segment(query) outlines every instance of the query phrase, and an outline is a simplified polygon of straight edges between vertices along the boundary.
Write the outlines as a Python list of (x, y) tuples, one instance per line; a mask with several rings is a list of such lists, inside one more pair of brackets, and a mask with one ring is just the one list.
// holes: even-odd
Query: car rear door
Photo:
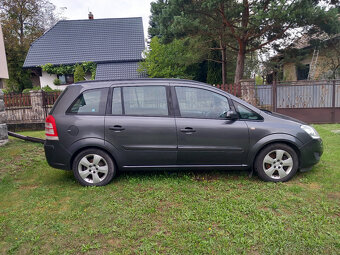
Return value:
[(161, 82), (156, 83), (151, 82), (147, 83), (118, 85), (113, 87), (112, 98), (108, 107), (107, 114), (105, 118), (105, 137), (106, 141), (112, 144), (119, 152), (121, 164), (126, 168), (144, 167), (148, 168), (176, 164), (177, 152), (177, 141), (175, 121), (168, 96), (169, 94), (169, 83)]
[(228, 120), (221, 116), (230, 109), (230, 102), (226, 96), (213, 90), (194, 85), (189, 86), (179, 84), (175, 84), (171, 87), (174, 98), (176, 113), (176, 120), (178, 139), (178, 157), (177, 164), (182, 165), (229, 166), (240, 166), (244, 165), (248, 151), (249, 140), (248, 127), (245, 121), (232, 120)]

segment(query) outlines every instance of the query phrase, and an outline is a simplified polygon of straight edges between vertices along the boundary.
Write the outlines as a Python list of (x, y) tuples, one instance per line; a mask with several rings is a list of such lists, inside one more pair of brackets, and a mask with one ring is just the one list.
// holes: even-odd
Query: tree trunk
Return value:
[(234, 81), (235, 85), (238, 86), (240, 85), (240, 80), (242, 79), (244, 70), (245, 58), (245, 47), (244, 43), (242, 43), (239, 48), (239, 50), (238, 54), (236, 67)]
[(222, 61), (221, 60), (222, 64), (222, 84), (225, 85), (226, 83), (226, 63), (225, 58), (226, 60), (225, 53), (225, 49), (224, 47), (221, 51)]

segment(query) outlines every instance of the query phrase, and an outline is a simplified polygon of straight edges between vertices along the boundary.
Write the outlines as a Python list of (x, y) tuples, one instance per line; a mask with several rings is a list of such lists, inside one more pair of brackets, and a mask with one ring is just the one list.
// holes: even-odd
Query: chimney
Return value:
[(93, 12), (89, 12), (88, 17), (88, 19), (93, 20), (94, 18), (93, 14), (91, 13)]

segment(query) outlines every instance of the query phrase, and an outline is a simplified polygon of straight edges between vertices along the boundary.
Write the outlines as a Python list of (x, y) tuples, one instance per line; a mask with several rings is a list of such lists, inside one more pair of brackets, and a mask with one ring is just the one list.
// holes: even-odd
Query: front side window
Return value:
[(230, 109), (229, 104), (227, 98), (219, 94), (203, 89), (187, 87), (176, 87), (176, 93), (178, 100), (179, 107), (180, 113), (182, 117), (198, 118), (202, 118), (221, 119), (225, 118), (225, 113)]
[(69, 113), (82, 114), (100, 114), (103, 108), (103, 105), (105, 105), (105, 100), (106, 98), (105, 93), (106, 89), (92, 89), (94, 90), (89, 90), (82, 93), (72, 105), (69, 110)]
[(137, 86), (135, 87), (123, 87), (123, 100), (125, 115), (130, 115), (153, 116), (169, 116), (167, 100), (166, 87), (162, 86)]
[(258, 114), (241, 104), (235, 101), (233, 101), (233, 103), (239, 116), (239, 119), (248, 120), (262, 120), (262, 117)]

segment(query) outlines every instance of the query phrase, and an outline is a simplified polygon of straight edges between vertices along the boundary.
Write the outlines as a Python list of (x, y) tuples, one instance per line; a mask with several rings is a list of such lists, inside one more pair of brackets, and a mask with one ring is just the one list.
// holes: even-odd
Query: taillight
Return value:
[(48, 115), (45, 122), (45, 131), (46, 139), (49, 140), (59, 140), (56, 126), (56, 123), (54, 117), (52, 115)]

